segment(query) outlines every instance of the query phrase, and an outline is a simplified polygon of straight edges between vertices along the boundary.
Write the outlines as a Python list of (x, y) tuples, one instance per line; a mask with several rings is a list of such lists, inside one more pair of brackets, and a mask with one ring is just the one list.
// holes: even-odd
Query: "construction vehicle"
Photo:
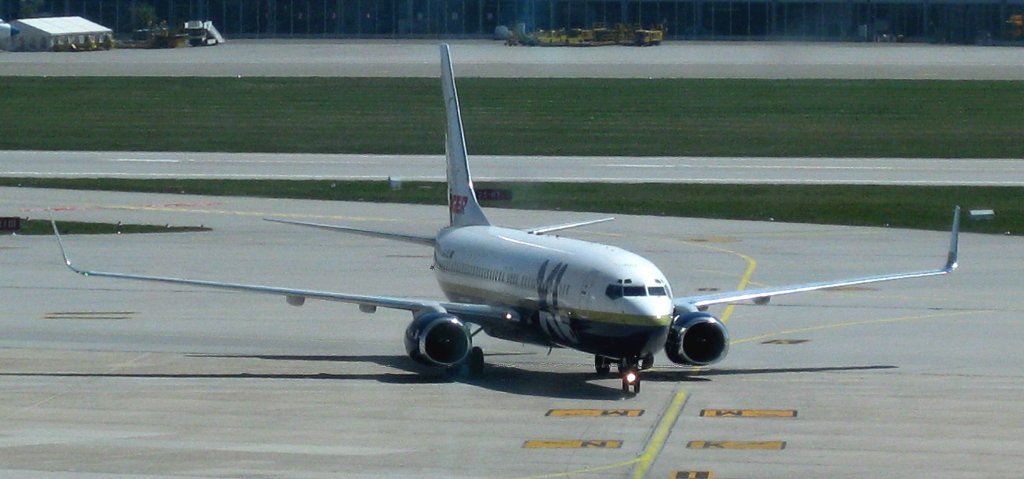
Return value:
[(593, 28), (587, 29), (578, 28), (551, 30), (540, 30), (531, 34), (526, 33), (517, 28), (506, 41), (507, 45), (544, 46), (595, 46), (616, 45), (645, 46), (658, 45), (664, 40), (665, 30), (664, 26), (656, 26), (650, 29), (644, 29), (637, 25), (616, 24), (614, 28), (609, 29), (602, 23), (595, 23)]
[(1011, 41), (1016, 41), (1021, 40), (1024, 35), (1024, 15), (1019, 14), (1015, 14), (1010, 16), (1008, 20), (1004, 23), (1007, 25), (1007, 35)]
[(634, 45), (639, 46), (647, 46), (660, 45), (664, 38), (664, 28), (655, 28), (653, 29), (639, 29), (633, 30), (634, 38)]
[(158, 24), (150, 23), (147, 28), (135, 30), (130, 41), (123, 41), (118, 43), (118, 48), (164, 49), (167, 48), (176, 48), (186, 46), (186, 37), (170, 29), (166, 21), (162, 21)]
[(184, 30), (190, 46), (210, 46), (217, 45), (225, 41), (223, 37), (220, 33), (214, 26), (212, 21), (192, 20), (184, 23)]

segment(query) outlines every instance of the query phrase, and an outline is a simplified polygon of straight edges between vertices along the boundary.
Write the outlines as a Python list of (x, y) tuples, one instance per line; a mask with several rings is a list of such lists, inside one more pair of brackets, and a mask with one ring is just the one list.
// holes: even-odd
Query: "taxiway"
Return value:
[[(1024, 186), (1024, 161), (1014, 159), (788, 158), (676, 157), (549, 157), (472, 155), (474, 178), (479, 181), (629, 182), (640, 183), (807, 184), (824, 184)], [(373, 180), (394, 179), (444, 182), (443, 155), (373, 155), (233, 153), (6, 151), (1, 153), (0, 177), (96, 178), (261, 179)]]
[[(655, 48), (615, 47), (585, 48), (511, 48), (498, 41), (450, 41), (460, 77), (711, 78), (755, 78), (778, 79), (801, 78), (864, 79), (1024, 80), (1024, 49), (949, 45), (870, 43), (728, 42), (667, 42)], [(222, 77), (255, 76), (437, 77), (437, 40), (287, 40), (230, 40), (214, 48), (191, 48), (160, 50), (118, 50), (85, 53), (0, 53), (0, 76), (159, 76)]]

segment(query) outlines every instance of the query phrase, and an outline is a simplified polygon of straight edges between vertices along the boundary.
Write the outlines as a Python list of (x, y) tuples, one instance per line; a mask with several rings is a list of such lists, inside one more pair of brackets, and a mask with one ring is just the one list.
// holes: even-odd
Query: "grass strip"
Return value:
[[(483, 201), (483, 206), (521, 209), (579, 211), (607, 213), (869, 226), (886, 226), (917, 229), (948, 230), (953, 206), (959, 204), (966, 210), (974, 208), (994, 209), (997, 217), (990, 221), (964, 221), (963, 231), (1002, 234), (1019, 234), (1024, 231), (1024, 187), (981, 187), (825, 185), (750, 185), (539, 183), (525, 182), (477, 183), (477, 189), (501, 189), (509, 191), (513, 197), (507, 201)], [(0, 186), (120, 191), (229, 196), (425, 204), (444, 205), (447, 187), (442, 183), (426, 182), (405, 182), (400, 190), (392, 190), (385, 181), (201, 180), (66, 179), (0, 178)]]
[[(494, 79), (466, 78), (458, 80), (469, 151), (484, 154), (543, 155), (900, 157), (1024, 158), (1017, 99), (1024, 96), (1024, 82), (787, 80), (597, 79)], [(167, 151), (410, 154), (442, 154), (444, 113), (438, 79), (422, 78), (40, 78), (0, 77), (0, 110), (18, 118), (0, 125), (0, 149), (115, 151)]]
[[(59, 221), (58, 227), (62, 235), (124, 234), (154, 233), (185, 232), (193, 232), (210, 231), (210, 228), (202, 227), (159, 225), (118, 224), (69, 221)], [(20, 235), (53, 235), (52, 225), (49, 220), (34, 220), (30, 219), (22, 222), (21, 227), (16, 233)]]

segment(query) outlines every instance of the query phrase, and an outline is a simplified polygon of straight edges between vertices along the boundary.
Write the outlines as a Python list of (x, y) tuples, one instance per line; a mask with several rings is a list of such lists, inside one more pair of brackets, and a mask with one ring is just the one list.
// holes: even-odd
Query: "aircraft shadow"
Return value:
[[(39, 372), (25, 373), (12, 372), (0, 373), (0, 377), (110, 378), (171, 379), (256, 379), (279, 380), (375, 381), (387, 384), (435, 384), (456, 382), (508, 394), (582, 400), (618, 400), (632, 396), (621, 393), (616, 375), (599, 376), (592, 372), (540, 371), (520, 368), (512, 365), (487, 363), (480, 376), (453, 375), (442, 369), (421, 365), (405, 355), (344, 356), (340, 355), (211, 355), (187, 355), (192, 358), (226, 358), (333, 363), (372, 363), (399, 371), (375, 373), (114, 373)], [(868, 365), (864, 366), (849, 366), (794, 368), (714, 369), (705, 370), (668, 369), (645, 371), (643, 381), (672, 382), (705, 382), (716, 376), (808, 373), (897, 369), (891, 365)], [(594, 384), (595, 379), (608, 384)]]
[(148, 373), (87, 373), (65, 372), (0, 373), (0, 377), (107, 378), (170, 379), (253, 379), (280, 380), (375, 381), (387, 384), (436, 384), (456, 382), (510, 394), (569, 399), (598, 400), (619, 400), (624, 397), (615, 380), (611, 385), (594, 384), (589, 381), (600, 379), (617, 379), (613, 376), (599, 377), (595, 373), (540, 371), (523, 369), (508, 365), (486, 364), (482, 375), (472, 377), (462, 374), (452, 375), (443, 369), (421, 365), (405, 355), (350, 356), (318, 355), (187, 355), (196, 358), (229, 358), (289, 361), (357, 363), (373, 363), (400, 371), (377, 373)]
[(761, 368), (739, 369), (713, 369), (701, 370), (677, 369), (657, 369), (645, 372), (643, 377), (645, 381), (661, 381), (665, 382), (692, 381), (711, 381), (710, 377), (721, 376), (755, 375), (776, 374), (813, 373), (897, 369), (899, 366), (889, 365), (866, 365), (862, 366), (839, 366), (792, 368)]
[[(352, 379), (375, 380), (383, 383), (422, 384), (456, 382), (510, 394), (571, 399), (610, 400), (621, 400), (623, 395), (616, 382), (610, 387), (588, 382), (596, 379), (615, 379), (615, 375), (602, 378), (593, 373), (542, 371), (522, 369), (511, 365), (486, 363), (483, 373), (475, 377), (462, 374), (452, 375), (443, 369), (422, 365), (404, 355), (345, 356), (341, 355), (192, 355), (191, 357), (237, 358), (286, 361), (375, 363), (384, 367), (401, 369), (404, 373), (339, 375), (331, 379)], [(487, 357), (518, 355), (517, 353), (496, 353)]]

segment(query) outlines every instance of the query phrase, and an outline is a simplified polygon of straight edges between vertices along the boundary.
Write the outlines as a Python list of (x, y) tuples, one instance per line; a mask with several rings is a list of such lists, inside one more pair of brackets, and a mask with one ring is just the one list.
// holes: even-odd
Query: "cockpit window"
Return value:
[(623, 287), (623, 295), (629, 297), (646, 296), (647, 292), (645, 287), (641, 285), (639, 286), (633, 285)]
[(667, 289), (663, 286), (652, 286), (648, 288), (643, 285), (635, 285), (630, 282), (625, 284), (618, 283), (608, 285), (605, 292), (607, 297), (614, 300), (624, 297), (665, 296), (667, 296)]

